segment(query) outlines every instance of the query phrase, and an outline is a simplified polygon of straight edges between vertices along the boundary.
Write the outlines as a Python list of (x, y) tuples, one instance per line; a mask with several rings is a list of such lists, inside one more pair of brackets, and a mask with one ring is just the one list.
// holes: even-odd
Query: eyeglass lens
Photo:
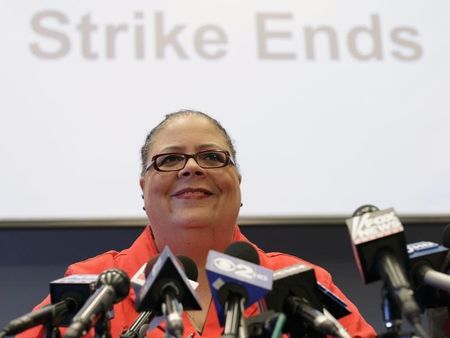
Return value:
[(202, 152), (195, 154), (191, 156), (184, 154), (167, 154), (159, 156), (155, 159), (155, 164), (159, 169), (164, 170), (178, 170), (183, 169), (187, 161), (190, 157), (194, 157), (199, 166), (206, 168), (215, 168), (224, 166), (227, 162), (227, 154), (222, 152), (212, 151)]

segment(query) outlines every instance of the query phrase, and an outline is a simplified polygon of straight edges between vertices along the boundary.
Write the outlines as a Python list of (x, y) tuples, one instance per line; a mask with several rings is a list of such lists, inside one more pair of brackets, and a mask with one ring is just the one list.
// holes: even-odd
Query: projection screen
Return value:
[(239, 167), (242, 174), (243, 216), (255, 217), (321, 215), (348, 215), (361, 204), (370, 203), (383, 207), (394, 207), (397, 212), (414, 215), (450, 214), (450, 117), (449, 110), (450, 76), (449, 1), (395, 1), (324, 0), (314, 1), (221, 1), (217, 0), (163, 1), (11, 1), (1, 0), (0, 5), (0, 156), (0, 219), (143, 217), (141, 193), (138, 183), (140, 172), (140, 149), (148, 132), (167, 113), (183, 109), (201, 110), (223, 122), (235, 142)]

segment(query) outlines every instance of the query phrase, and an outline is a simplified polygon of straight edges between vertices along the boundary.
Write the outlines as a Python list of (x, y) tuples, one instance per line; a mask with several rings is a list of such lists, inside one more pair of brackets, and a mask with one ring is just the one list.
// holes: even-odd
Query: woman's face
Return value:
[[(201, 168), (194, 159), (190, 158), (186, 164), (185, 168), (175, 172), (160, 172), (151, 167), (146, 173), (140, 182), (144, 197), (144, 202), (147, 215), (154, 232), (169, 231), (168, 234), (176, 234), (177, 229), (216, 227), (233, 227), (236, 221), (241, 202), (240, 189), (240, 176), (235, 166), (231, 164), (221, 168), (207, 169)], [(212, 122), (203, 117), (195, 115), (189, 115), (171, 119), (165, 126), (154, 135), (149, 154), (149, 162), (154, 155), (173, 152), (188, 154), (193, 154), (205, 150), (226, 150), (231, 152), (223, 135)]]

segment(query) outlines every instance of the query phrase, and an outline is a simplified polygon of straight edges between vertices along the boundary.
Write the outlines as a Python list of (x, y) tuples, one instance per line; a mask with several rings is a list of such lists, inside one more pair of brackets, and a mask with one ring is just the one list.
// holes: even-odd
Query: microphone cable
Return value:
[(279, 313), (276, 320), (272, 334), (270, 338), (281, 338), (283, 333), (282, 334), (283, 327), (286, 321), (286, 317), (283, 313)]

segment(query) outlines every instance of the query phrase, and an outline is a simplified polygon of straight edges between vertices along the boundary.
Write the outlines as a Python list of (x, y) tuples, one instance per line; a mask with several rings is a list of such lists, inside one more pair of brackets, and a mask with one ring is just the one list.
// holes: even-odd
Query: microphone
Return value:
[(66, 338), (77, 338), (86, 334), (93, 324), (98, 320), (100, 316), (104, 314), (112, 308), (113, 304), (117, 303), (124, 299), (129, 294), (130, 281), (126, 273), (119, 269), (108, 269), (99, 275), (96, 285), (97, 289), (75, 316), (64, 336)]
[(120, 337), (121, 338), (141, 338), (145, 337), (147, 329), (148, 329), (148, 325), (152, 320), (155, 317), (154, 312), (150, 311), (144, 311), (139, 314), (139, 315), (133, 323), (129, 328), (129, 329), (122, 333)]
[[(181, 337), (184, 328), (181, 313), (183, 310), (200, 310), (201, 307), (197, 296), (179, 263), (168, 247), (166, 246), (150, 271), (148, 275), (145, 283), (136, 299), (136, 307), (139, 312), (146, 311), (153, 311), (158, 315), (162, 315), (166, 316), (168, 333), (176, 337)], [(190, 266), (189, 269), (192, 269), (192, 263), (195, 267), (195, 262), (185, 264)], [(184, 260), (190, 259), (186, 257)]]
[(437, 289), (450, 292), (450, 276), (436, 270), (440, 270), (449, 252), (447, 248), (435, 243), (427, 241), (421, 241), (407, 245), (410, 262), (412, 267), (411, 272), (412, 279), (415, 283), (416, 297), (424, 308), (433, 308), (447, 305), (446, 296), (439, 292)]
[(270, 337), (277, 338), (282, 338), (282, 329), (286, 320), (285, 314), (281, 313), (276, 313), (271, 310), (269, 311), (265, 311), (246, 319), (247, 330), (248, 332), (248, 337), (253, 338), (266, 338)]
[(412, 244), (408, 244), (407, 248), (412, 268), (412, 272), (413, 280), (417, 282), (419, 285), (426, 284), (450, 293), (450, 276), (444, 273), (437, 271), (441, 269), (442, 265), (445, 260), (449, 250), (445, 247), (433, 242), (427, 241), (421, 241)]
[(197, 266), (193, 260), (186, 256), (181, 255), (176, 257), (178, 258), (178, 259), (184, 269), (184, 271), (187, 277), (190, 281), (195, 281), (195, 283), (198, 279), (198, 271)]
[(246, 337), (246, 326), (241, 324), (243, 310), (264, 296), (272, 288), (272, 270), (259, 266), (259, 258), (257, 253), (253, 246), (246, 242), (233, 242), (226, 250), (224, 254), (210, 249), (207, 259), (206, 268), (208, 280), (220, 323), (224, 327), (223, 338), (239, 337), (239, 329), (243, 329)]
[[(140, 313), (130, 327), (121, 334), (120, 338), (139, 338), (144, 337), (147, 330), (149, 324), (155, 316), (154, 312), (150, 311), (145, 311)], [(145, 279), (150, 272), (159, 256), (155, 256), (139, 269), (137, 273), (131, 278), (131, 284), (136, 294), (137, 294), (145, 283)]]
[[(119, 338), (139, 338), (144, 337), (148, 327), (148, 324), (152, 321), (155, 316), (155, 311), (144, 311), (140, 313), (140, 314), (129, 328), (129, 329), (122, 334)], [(177, 256), (178, 260), (182, 265), (186, 274), (187, 278), (192, 281), (197, 281), (198, 277), (198, 270), (196, 264), (189, 257), (185, 256)], [(156, 256), (149, 261), (146, 265), (144, 270), (145, 278), (148, 276), (157, 260), (159, 256)], [(140, 284), (139, 289), (143, 286)]]
[(385, 283), (396, 304), (400, 307), (405, 316), (416, 330), (418, 334), (424, 337), (428, 336), (424, 331), (420, 323), (420, 309), (416, 302), (412, 288), (405, 272), (405, 267), (409, 269), (409, 263), (404, 236), (404, 229), (393, 208), (381, 210), (372, 205), (364, 205), (357, 209), (351, 218), (346, 221), (350, 234), (354, 256), (363, 280), (366, 284), (382, 279)]
[(72, 275), (56, 280), (50, 283), (50, 288), (51, 304), (45, 306), (35, 311), (31, 312), (9, 322), (0, 333), (7, 335), (14, 335), (24, 331), (35, 326), (50, 323), (53, 327), (60, 326), (67, 326), (70, 322), (72, 318), (94, 291), (98, 275)]
[[(426, 285), (422, 285), (416, 292), (418, 295), (418, 299), (422, 306), (428, 307), (425, 311), (427, 321), (431, 337), (438, 337), (449, 336), (448, 313), (448, 308), (450, 305), (450, 301), (449, 294)], [(433, 268), (442, 272), (447, 275), (450, 273), (449, 269), (450, 265), (450, 255), (448, 252), (440, 265), (433, 265)], [(442, 243), (444, 247), (449, 248), (450, 246), (450, 223), (445, 228), (442, 235)]]
[(319, 282), (317, 282), (317, 286), (319, 291), (320, 291), (318, 295), (320, 301), (324, 307), (334, 318), (339, 319), (351, 313), (351, 312), (348, 308), (347, 304), (335, 294), (325, 287)]
[(264, 301), (260, 302), (260, 306), (262, 310), (268, 309), (277, 312), (283, 312), (286, 316), (286, 323), (283, 330), (284, 333), (289, 333), (291, 337), (302, 337), (306, 334), (309, 336), (317, 336), (315, 333), (322, 335), (329, 335), (337, 337), (350, 337), (346, 331), (338, 324), (335, 318), (328, 312), (324, 314), (324, 309), (319, 298), (320, 293), (313, 269), (303, 264), (297, 264), (274, 271), (273, 276), (273, 289), (265, 296)]

